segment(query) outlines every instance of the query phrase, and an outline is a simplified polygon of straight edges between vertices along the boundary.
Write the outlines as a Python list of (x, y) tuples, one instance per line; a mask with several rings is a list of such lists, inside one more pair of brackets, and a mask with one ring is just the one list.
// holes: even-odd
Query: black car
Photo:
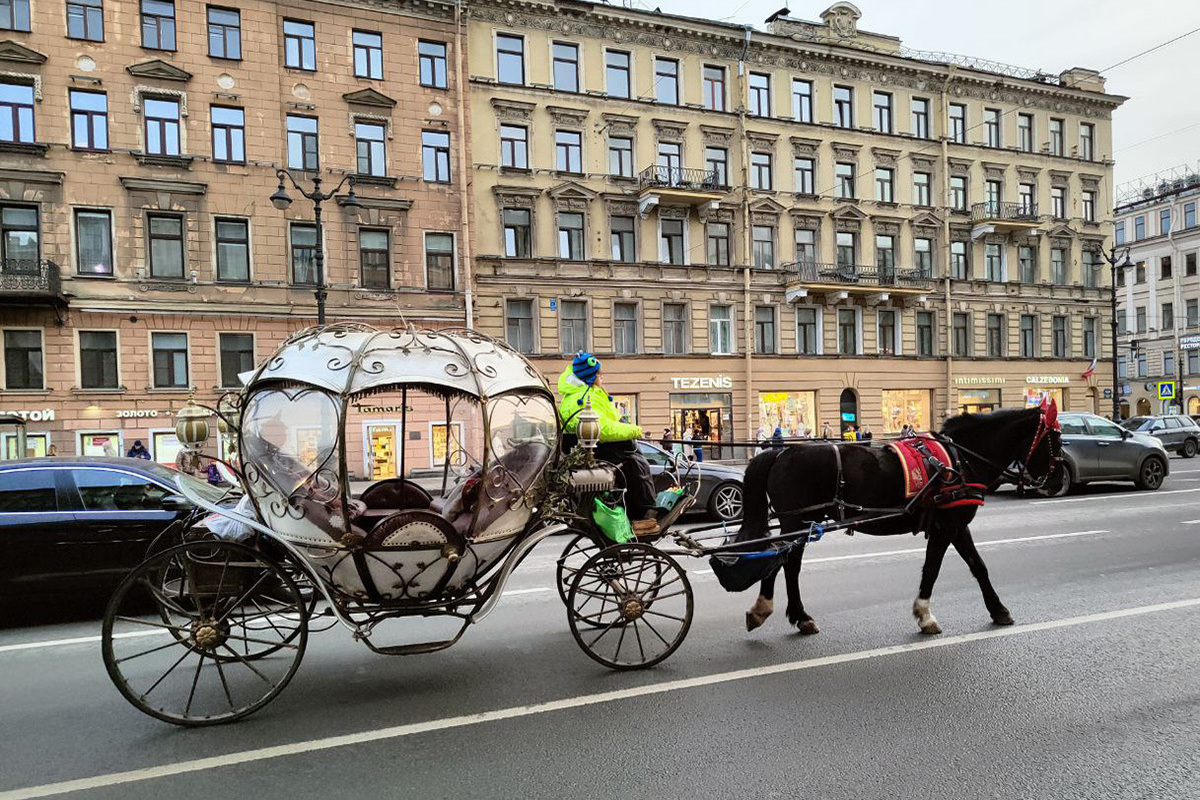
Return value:
[[(190, 506), (178, 495), (174, 481), (182, 474), (159, 464), (141, 459), (113, 457), (56, 457), (0, 461), (0, 596), (51, 594), (95, 594), (109, 592), (145, 556), (150, 543), (174, 521), (192, 512)], [(189, 476), (182, 476), (200, 495), (217, 501), (226, 492)]]
[(697, 493), (696, 509), (705, 511), (712, 519), (719, 521), (733, 521), (741, 518), (743, 502), (743, 470), (733, 466), (705, 462), (698, 464), (680, 459), (677, 468), (675, 455), (649, 442), (639, 441), (638, 447), (651, 466), (651, 471), (654, 476), (656, 492), (674, 485), (676, 472), (684, 483), (693, 482), (699, 474), (699, 489)]

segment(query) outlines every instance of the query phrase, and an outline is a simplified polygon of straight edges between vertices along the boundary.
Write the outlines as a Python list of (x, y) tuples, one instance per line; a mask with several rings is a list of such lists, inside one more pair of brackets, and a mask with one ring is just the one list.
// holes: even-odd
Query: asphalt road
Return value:
[(991, 498), (973, 527), (996, 586), (1018, 624), (993, 629), (963, 562), (950, 552), (932, 602), (945, 634), (922, 637), (909, 613), (921, 565), (922, 539), (829, 536), (807, 552), (803, 580), (806, 605), (822, 627), (818, 637), (800, 637), (787, 627), (782, 608), (760, 629), (747, 634), (742, 618), (754, 594), (725, 594), (701, 561), (688, 562), (696, 595), (696, 619), (683, 647), (655, 670), (609, 673), (577, 650), (553, 585), (553, 550), (539, 550), (523, 565), (497, 611), (451, 649), (431, 655), (389, 658), (373, 655), (338, 628), (315, 636), (292, 684), (266, 709), (234, 726), (185, 731), (140, 715), (115, 692), (101, 663), (95, 622), (60, 623), (0, 632), (0, 799), (61, 795), (92, 798), (589, 798), (1152, 798), (1200, 798), (1200, 461), (1171, 460), (1175, 473), (1157, 494), (1106, 486), (1056, 501)]

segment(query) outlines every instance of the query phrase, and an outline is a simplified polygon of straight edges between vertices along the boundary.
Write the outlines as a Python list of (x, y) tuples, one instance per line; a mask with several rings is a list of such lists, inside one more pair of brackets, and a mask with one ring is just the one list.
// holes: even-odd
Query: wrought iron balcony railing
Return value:
[(972, 221), (976, 222), (991, 221), (1005, 221), (1031, 223), (1035, 223), (1039, 221), (1036, 203), (1006, 202), (985, 202), (972, 205)]
[(8, 299), (29, 299), (34, 298), (57, 299), (62, 298), (60, 274), (58, 265), (52, 261), (31, 259), (2, 259), (0, 263), (0, 297)]
[(842, 285), (846, 286), (891, 287), (914, 289), (927, 289), (932, 287), (932, 277), (921, 270), (908, 268), (869, 266), (850, 264), (835, 264), (803, 261), (784, 264), (782, 268), (795, 276), (794, 280), (805, 283)]
[(687, 190), (716, 191), (724, 188), (719, 181), (716, 170), (708, 170), (660, 166), (655, 165), (642, 170), (639, 176), (639, 182), (642, 187), (669, 188)]

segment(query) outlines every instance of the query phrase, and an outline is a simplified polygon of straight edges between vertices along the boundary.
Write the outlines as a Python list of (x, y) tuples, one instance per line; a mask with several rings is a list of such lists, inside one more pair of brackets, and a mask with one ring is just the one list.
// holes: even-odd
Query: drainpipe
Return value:
[(943, 129), (940, 146), (943, 177), (943, 194), (942, 198), (943, 218), (942, 224), (944, 259), (945, 268), (943, 280), (944, 300), (945, 308), (943, 321), (943, 341), (945, 357), (945, 379), (946, 397), (945, 416), (952, 416), (958, 408), (954, 396), (954, 363), (951, 330), (952, 310), (950, 264), (951, 233), (950, 224), (950, 170), (948, 158), (948, 141), (944, 128), (948, 116), (948, 90), (956, 70), (954, 65), (950, 65), (948, 73), (939, 94), (939, 119)]
[(470, 166), (467, 160), (465, 90), (467, 67), (463, 43), (463, 28), (464, 20), (462, 0), (455, 0), (455, 45), (457, 66), (456, 95), (458, 136), (459, 190), (460, 225), (462, 234), (459, 247), (463, 265), (465, 323), (467, 328), (473, 328), (473, 264), (472, 241), (469, 208), (469, 184)]
[(751, 297), (752, 246), (750, 208), (748, 145), (745, 126), (746, 111), (745, 100), (747, 93), (747, 73), (745, 61), (748, 54), (753, 29), (746, 25), (743, 50), (738, 63), (738, 134), (742, 171), (743, 253), (746, 260), (743, 272), (743, 300), (745, 396), (747, 442), (754, 438), (755, 432), (752, 398), (753, 390), (753, 312)]

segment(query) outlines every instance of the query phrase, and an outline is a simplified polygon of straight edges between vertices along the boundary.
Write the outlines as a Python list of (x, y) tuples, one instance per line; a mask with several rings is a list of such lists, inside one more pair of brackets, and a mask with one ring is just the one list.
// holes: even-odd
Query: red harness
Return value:
[(982, 506), (986, 487), (981, 484), (969, 484), (965, 482), (956, 468), (949, 452), (941, 442), (929, 435), (917, 435), (886, 445), (900, 460), (905, 482), (905, 498), (909, 499), (925, 494), (923, 507), (941, 509), (968, 506)]

